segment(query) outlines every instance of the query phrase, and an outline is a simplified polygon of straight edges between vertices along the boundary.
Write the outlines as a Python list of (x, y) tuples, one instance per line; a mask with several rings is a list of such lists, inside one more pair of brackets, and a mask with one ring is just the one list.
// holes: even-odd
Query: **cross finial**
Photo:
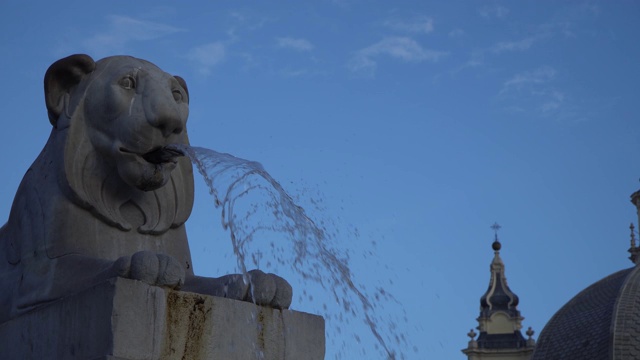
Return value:
[(495, 223), (490, 228), (494, 230), (495, 237), (495, 241), (498, 241), (498, 232), (501, 228), (501, 227), (497, 222), (493, 222)]
[(535, 332), (535, 331), (532, 330), (532, 327), (528, 327), (528, 330), (526, 331), (526, 335), (528, 335), (529, 339), (531, 339)]

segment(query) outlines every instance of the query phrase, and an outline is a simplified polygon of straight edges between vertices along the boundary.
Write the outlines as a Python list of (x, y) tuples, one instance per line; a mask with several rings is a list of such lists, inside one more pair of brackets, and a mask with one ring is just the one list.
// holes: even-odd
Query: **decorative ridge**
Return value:
[(628, 251), (630, 254), (629, 259), (637, 266), (640, 262), (640, 249), (636, 245), (635, 232), (635, 228), (633, 223), (631, 223), (629, 227), (630, 231), (630, 249), (629, 247)]
[(634, 343), (629, 341), (629, 339), (637, 339), (640, 335), (640, 326), (638, 326), (640, 318), (640, 303), (636, 300), (640, 294), (640, 267), (635, 266), (625, 278), (617, 296), (612, 314), (611, 325), (613, 359), (632, 359), (636, 353), (636, 348)]

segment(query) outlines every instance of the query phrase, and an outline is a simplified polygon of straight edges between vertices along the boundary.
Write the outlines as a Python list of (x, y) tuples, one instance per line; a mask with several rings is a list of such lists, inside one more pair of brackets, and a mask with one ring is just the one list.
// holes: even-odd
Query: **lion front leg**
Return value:
[(284, 279), (274, 274), (264, 272), (260, 270), (253, 270), (248, 272), (247, 277), (247, 281), (239, 274), (228, 275), (217, 278), (210, 278), (198, 276), (188, 277), (182, 289), (186, 291), (250, 302), (263, 306), (267, 306), (279, 309), (287, 309), (291, 305), (293, 292), (290, 284)]

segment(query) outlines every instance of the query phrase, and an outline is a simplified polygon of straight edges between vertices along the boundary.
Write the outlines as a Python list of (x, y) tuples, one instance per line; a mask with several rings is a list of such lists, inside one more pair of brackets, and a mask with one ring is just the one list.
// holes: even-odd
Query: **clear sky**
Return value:
[[(639, 189), (640, 1), (400, 1), (346, 0), (322, 1), (28, 1), (4, 0), (0, 6), (0, 66), (5, 83), (0, 89), (4, 121), (0, 139), (1, 164), (0, 221), (5, 221), (20, 180), (47, 140), (50, 128), (43, 99), (42, 79), (49, 64), (72, 53), (86, 53), (96, 59), (115, 54), (128, 54), (148, 60), (186, 79), (191, 95), (189, 129), (191, 143), (260, 162), (279, 182), (305, 205), (315, 198), (324, 210), (311, 210), (311, 215), (335, 223), (337, 247), (351, 254), (351, 263), (357, 282), (370, 289), (382, 284), (398, 299), (383, 306), (391, 318), (406, 310), (407, 321), (400, 321), (396, 333), (405, 334), (409, 345), (403, 349), (407, 359), (463, 359), (469, 329), (478, 325), (479, 299), (488, 286), (493, 222), (501, 223), (500, 241), (510, 287), (518, 294), (525, 327), (532, 326), (537, 336), (552, 314), (580, 290), (612, 272), (631, 266), (628, 257), (629, 222), (638, 220), (628, 195)], [(236, 271), (228, 239), (201, 178), (196, 178), (196, 205), (187, 226), (197, 274), (212, 275)], [(328, 323), (327, 359), (385, 358), (374, 350), (362, 356), (362, 347), (371, 346), (372, 336), (355, 321), (347, 326), (362, 337), (362, 343), (342, 348), (333, 322)], [(313, 312), (316, 306), (295, 295), (292, 308)], [(307, 291), (322, 293), (313, 283)]]

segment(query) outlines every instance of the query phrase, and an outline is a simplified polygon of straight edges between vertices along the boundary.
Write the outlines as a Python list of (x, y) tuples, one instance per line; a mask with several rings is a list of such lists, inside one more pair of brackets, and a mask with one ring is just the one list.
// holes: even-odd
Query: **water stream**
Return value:
[[(399, 307), (392, 296), (380, 286), (372, 292), (365, 291), (363, 286), (357, 285), (349, 266), (347, 254), (336, 247), (332, 234), (323, 224), (317, 225), (282, 187), (258, 162), (250, 161), (204, 148), (175, 145), (189, 157), (203, 177), (214, 199), (216, 207), (222, 209), (222, 226), (229, 232), (238, 267), (243, 274), (254, 268), (276, 273), (286, 270), (300, 277), (302, 283), (315, 282), (331, 295), (332, 303), (323, 303), (320, 311), (327, 321), (328, 337), (336, 336), (343, 344), (360, 343), (364, 334), (351, 334), (352, 339), (344, 340), (351, 320), (361, 320), (368, 328), (374, 340), (374, 348), (383, 356), (389, 359), (405, 359), (406, 337), (399, 331), (395, 320), (383, 319), (380, 314), (385, 306)], [(294, 285), (294, 293), (299, 292), (307, 296), (307, 300), (314, 301), (313, 296)]]

